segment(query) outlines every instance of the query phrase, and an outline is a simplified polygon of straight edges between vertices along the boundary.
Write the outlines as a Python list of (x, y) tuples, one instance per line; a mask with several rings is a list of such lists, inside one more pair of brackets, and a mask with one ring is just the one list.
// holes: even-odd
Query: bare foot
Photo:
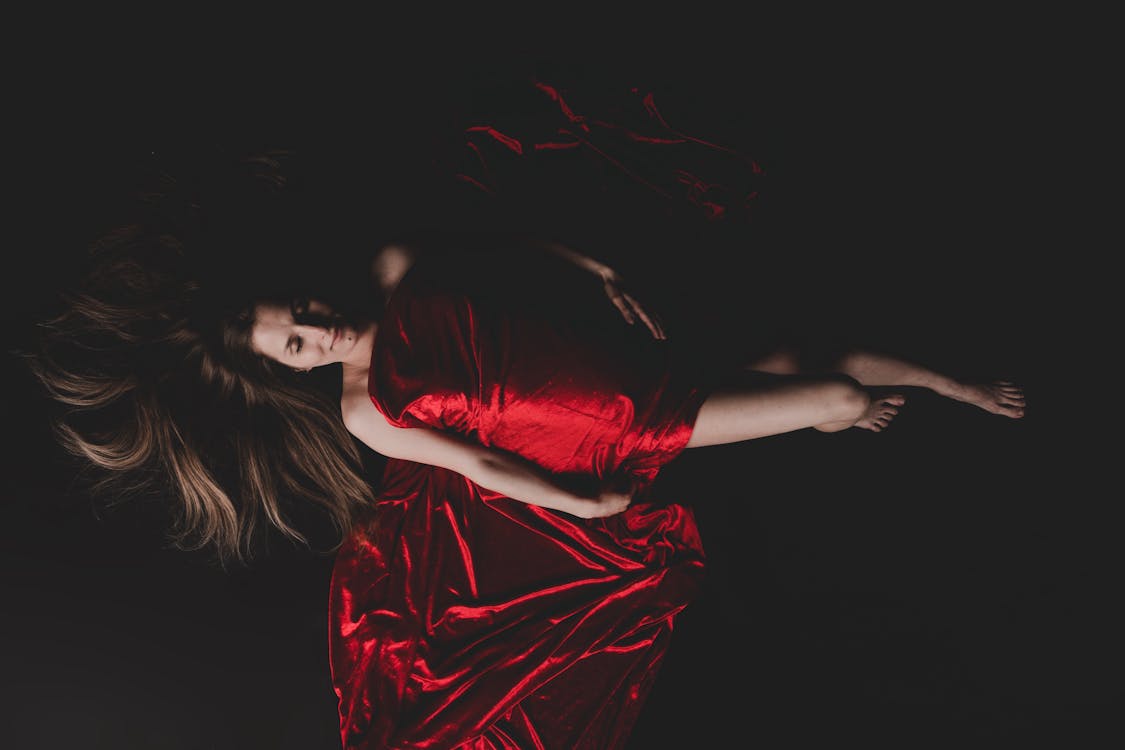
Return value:
[(998, 381), (987, 384), (962, 384), (958, 393), (952, 394), (952, 398), (978, 407), (991, 413), (1014, 418), (1020, 418), (1024, 416), (1025, 410), (1025, 401), (1023, 389), (1008, 381)]
[(886, 428), (898, 412), (898, 408), (906, 402), (904, 396), (897, 394), (893, 394), (883, 397), (873, 398), (866, 412), (853, 426), (873, 431), (879, 432)]

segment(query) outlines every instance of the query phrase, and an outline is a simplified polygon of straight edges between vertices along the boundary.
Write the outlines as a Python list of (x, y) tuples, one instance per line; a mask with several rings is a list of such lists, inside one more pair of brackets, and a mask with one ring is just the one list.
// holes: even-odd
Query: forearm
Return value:
[(356, 437), (373, 450), (384, 456), (441, 467), (459, 473), (481, 487), (529, 504), (559, 510), (579, 517), (590, 518), (618, 512), (628, 505), (628, 499), (619, 493), (600, 492), (595, 496), (580, 495), (564, 488), (544, 469), (514, 454), (481, 445), (462, 436), (426, 428), (401, 428), (390, 424), (374, 407), (362, 388), (342, 397), (341, 408), (346, 428)]
[(539, 240), (534, 240), (536, 244), (544, 250), (572, 264), (581, 269), (594, 274), (604, 279), (614, 274), (613, 270), (607, 265), (565, 246), (555, 242)]
[(595, 498), (581, 496), (563, 488), (546, 472), (539, 467), (521, 458), (495, 450), (485, 450), (475, 457), (462, 469), (462, 473), (476, 484), (509, 497), (529, 504), (561, 511), (580, 517), (588, 518), (597, 511)]

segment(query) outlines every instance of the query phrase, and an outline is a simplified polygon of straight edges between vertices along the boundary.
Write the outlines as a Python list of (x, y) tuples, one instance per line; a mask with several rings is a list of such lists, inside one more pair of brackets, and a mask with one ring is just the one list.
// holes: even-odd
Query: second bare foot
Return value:
[(899, 394), (894, 394), (873, 399), (865, 413), (853, 426), (877, 432), (886, 429), (890, 422), (898, 413), (898, 408), (905, 403), (905, 397)]
[(954, 399), (976, 406), (991, 413), (1014, 418), (1020, 418), (1024, 416), (1026, 403), (1022, 388), (1008, 381), (996, 381), (992, 383), (980, 384), (962, 384), (958, 393), (952, 395)]

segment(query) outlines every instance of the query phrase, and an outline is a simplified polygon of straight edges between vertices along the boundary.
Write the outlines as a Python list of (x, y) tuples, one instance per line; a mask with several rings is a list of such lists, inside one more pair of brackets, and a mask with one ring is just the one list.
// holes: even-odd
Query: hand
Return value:
[(606, 293), (611, 301), (619, 310), (627, 322), (632, 326), (638, 317), (646, 326), (657, 340), (666, 340), (667, 336), (658, 318), (654, 315), (648, 313), (635, 298), (626, 291), (623, 282), (616, 272), (606, 266), (599, 270), (599, 275), (602, 279)]
[(606, 293), (628, 323), (632, 325), (639, 317), (656, 339), (664, 341), (667, 337), (659, 320), (644, 309), (636, 299), (625, 290), (625, 285), (615, 270), (602, 263), (559, 243), (549, 241), (544, 243), (540, 242), (540, 246), (574, 264), (578, 267), (595, 274), (602, 279)]
[(626, 510), (632, 502), (632, 495), (628, 493), (615, 491), (601, 491), (599, 495), (592, 499), (583, 517), (588, 518), (597, 518), (615, 515)]

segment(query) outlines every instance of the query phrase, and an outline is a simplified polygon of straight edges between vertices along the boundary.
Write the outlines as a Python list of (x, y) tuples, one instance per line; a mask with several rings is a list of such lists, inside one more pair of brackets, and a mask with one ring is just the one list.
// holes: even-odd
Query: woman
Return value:
[[(877, 431), (884, 430), (905, 400), (900, 393), (872, 399), (862, 387), (919, 386), (995, 413), (1017, 418), (1023, 415), (1023, 392), (1012, 383), (964, 384), (899, 359), (866, 352), (850, 352), (834, 363), (835, 374), (799, 375), (799, 355), (780, 351), (750, 365), (749, 370), (780, 376), (703, 392), (693, 385), (665, 382), (662, 370), (648, 370), (660, 382), (635, 384), (637, 396), (605, 370), (618, 365), (609, 357), (569, 345), (571, 331), (560, 334), (543, 319), (497, 343), (487, 326), (510, 326), (509, 311), (498, 313), (466, 295), (442, 312), (446, 319), (419, 324), (427, 330), (410, 330), (408, 321), (419, 321), (418, 305), (443, 306), (448, 301), (421, 281), (393, 295), (385, 321), (348, 325), (321, 301), (303, 301), (291, 308), (268, 302), (254, 306), (248, 344), (254, 353), (300, 372), (340, 363), (343, 376), (342, 414), (349, 431), (378, 454), (448, 468), (508, 497), (586, 518), (611, 515), (627, 508), (631, 494), (604, 486), (592, 494), (574, 493), (552, 477), (559, 473), (594, 474), (606, 482), (635, 456), (621, 454), (623, 443), (642, 444), (662, 456), (643, 470), (633, 469), (624, 479), (642, 483), (681, 449), (736, 442), (810, 427), (827, 433), (855, 427)], [(434, 380), (449, 379), (453, 368), (457, 385), (483, 391), (493, 387), (488, 375), (489, 357), (506, 360), (492, 372), (508, 367), (506, 387), (520, 385), (535, 396), (522, 399), (521, 409), (539, 412), (509, 416), (521, 395), (500, 400), (433, 397)], [(623, 290), (613, 270), (562, 246), (550, 245), (552, 251), (599, 277), (626, 320), (641, 319), (656, 339), (664, 339), (663, 329)], [(542, 440), (526, 439), (538, 419), (553, 412), (551, 401), (576, 413), (587, 407), (603, 411), (594, 421), (578, 419), (584, 445), (554, 445), (566, 419), (542, 432)], [(609, 415), (570, 384), (553, 389), (557, 379), (545, 370), (577, 367), (596, 371), (577, 374), (588, 389), (628, 395), (627, 409)], [(389, 292), (410, 267), (411, 250), (391, 245), (374, 263), (377, 278)], [(462, 337), (468, 359), (454, 354), (437, 362), (411, 338), (428, 335), (435, 350), (445, 348), (439, 340)], [(656, 410), (655, 425), (630, 426), (625, 415)], [(666, 446), (654, 447), (645, 431), (676, 432)], [(465, 333), (461, 321), (485, 319), (484, 330)], [(426, 362), (428, 382), (419, 382), (418, 362), (403, 362), (413, 355)], [(523, 363), (539, 380), (515, 369)], [(590, 441), (591, 432), (603, 429), (607, 435)], [(380, 324), (393, 329), (379, 336)], [(530, 363), (529, 349), (540, 362)], [(607, 461), (604, 450), (616, 455)], [(675, 404), (656, 403), (671, 398)]]
[[(861, 385), (916, 385), (1014, 419), (1023, 415), (1023, 393), (1011, 384), (967, 385), (891, 357), (853, 351), (836, 361), (841, 375), (799, 376), (799, 355), (781, 351), (754, 364), (758, 372), (711, 391), (698, 387), (668, 359), (664, 328), (625, 292), (613, 270), (562, 247), (549, 248), (601, 281), (610, 299), (641, 336), (606, 336), (614, 321), (575, 327), (553, 315), (556, 305), (512, 302), (512, 292), (490, 297), (486, 280), (448, 282), (449, 270), (415, 267), (412, 249), (390, 245), (373, 262), (373, 275), (390, 300), (379, 323), (349, 324), (321, 302), (301, 299), (293, 306), (259, 303), (250, 315), (249, 346), (260, 355), (299, 372), (340, 365), (342, 415), (350, 432), (375, 452), (392, 457), (380, 492), (381, 529), (352, 538), (338, 556), (332, 586), (332, 654), (345, 748), (410, 746), (612, 748), (624, 743), (663, 658), (676, 615), (696, 596), (705, 555), (692, 513), (678, 503), (662, 503), (644, 493), (661, 466), (685, 448), (742, 440), (808, 427), (830, 432), (855, 426), (880, 432), (905, 401), (899, 393), (872, 399)], [(415, 627), (403, 627), (400, 612), (426, 612)], [(426, 654), (416, 670), (401, 655)], [(559, 558), (574, 568), (560, 575)]]
[[(288, 295), (224, 301), (197, 283), (180, 239), (133, 226), (111, 233), (94, 246), (94, 263), (64, 312), (48, 324), (32, 366), (54, 399), (68, 408), (56, 421), (60, 439), (72, 452), (109, 471), (105, 483), (127, 475), (135, 488), (158, 467), (182, 501), (175, 532), (179, 545), (215, 547), (222, 557), (241, 555), (262, 525), (303, 540), (279, 497), (290, 495), (315, 502), (341, 530), (372, 498), (355, 440), (380, 455), (449, 469), (502, 496), (583, 518), (607, 517), (625, 510), (665, 463), (685, 449), (737, 442), (808, 428), (830, 433), (853, 427), (879, 432), (887, 427), (906, 400), (900, 392), (872, 397), (873, 389), (918, 387), (1011, 419), (1024, 416), (1023, 390), (1011, 382), (966, 383), (895, 357), (864, 351), (842, 353), (831, 359), (781, 348), (733, 373), (705, 372), (676, 360), (661, 323), (629, 294), (614, 269), (556, 243), (518, 240), (515, 254), (434, 253), (421, 271), (415, 268), (420, 249), (388, 244), (371, 263), (374, 298), (390, 302), (372, 314), (343, 315), (321, 300)], [(337, 366), (341, 374), (338, 406), (301, 382), (301, 374)], [(617, 311), (617, 323), (588, 314), (595, 306), (581, 297), (599, 284)], [(543, 283), (514, 282), (495, 268), (545, 274)], [(527, 257), (554, 258), (564, 265), (527, 267)], [(240, 482), (240, 501), (223, 489), (231, 481)], [(648, 335), (637, 336), (638, 319)]]
[[(1023, 415), (1023, 395), (1015, 385), (965, 385), (899, 360), (863, 352), (841, 357), (834, 375), (801, 374), (796, 353), (775, 353), (726, 383), (677, 364), (661, 324), (629, 295), (612, 269), (558, 245), (547, 248), (579, 272), (567, 284), (563, 266), (552, 267), (552, 284), (525, 284), (522, 296), (476, 257), (436, 255), (418, 262), (406, 246), (389, 246), (372, 262), (373, 278), (389, 300), (378, 321), (350, 322), (320, 300), (262, 301), (225, 311), (193, 281), (179, 240), (135, 228), (111, 235), (97, 247), (97, 261), (67, 310), (48, 326), (36, 372), (68, 412), (58, 422), (62, 440), (75, 452), (133, 483), (161, 477), (181, 502), (177, 534), (182, 545), (212, 545), (224, 555), (243, 554), (263, 526), (302, 539), (302, 500), (311, 500), (345, 532), (332, 583), (332, 662), (345, 747), (381, 747), (414, 741), (450, 747), (514, 736), (548, 738), (546, 746), (611, 747), (625, 739), (667, 645), (673, 618), (693, 598), (704, 555), (691, 512), (677, 502), (632, 502), (681, 450), (812, 427), (829, 433), (853, 426), (882, 431), (905, 401), (899, 393), (872, 399), (866, 388), (887, 385), (919, 386), (1011, 418)], [(339, 407), (301, 381), (304, 372), (338, 366)], [(376, 496), (362, 469), (358, 442), (389, 458)], [(613, 304), (583, 304), (583, 288), (605, 291)]]

